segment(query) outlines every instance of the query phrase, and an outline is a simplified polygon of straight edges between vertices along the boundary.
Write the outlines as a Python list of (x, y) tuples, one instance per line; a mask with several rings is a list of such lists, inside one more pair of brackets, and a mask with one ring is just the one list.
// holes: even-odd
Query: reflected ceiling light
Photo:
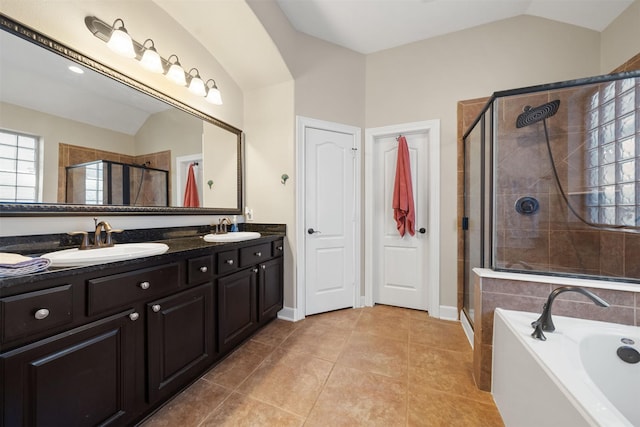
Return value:
[[(123, 56), (130, 58), (135, 58), (136, 54), (134, 50), (132, 38), (129, 35), (125, 27), (122, 19), (118, 18), (114, 22), (112, 26), (113, 30), (107, 44), (110, 49)], [(120, 27), (116, 28), (118, 22), (122, 23)]]
[(67, 68), (71, 71), (77, 74), (83, 74), (84, 72), (84, 70), (78, 66), (74, 65), (71, 65)]
[[(221, 105), (223, 104), (220, 91), (219, 90), (214, 80), (210, 79), (206, 82), (206, 86), (208, 90), (206, 97), (206, 100), (211, 103), (217, 105)], [(209, 82), (212, 82), (213, 84), (210, 88), (209, 86)]]
[[(144, 51), (140, 60), (141, 66), (149, 71), (156, 73), (163, 73), (164, 69), (162, 64), (162, 60), (160, 56), (155, 48), (154, 43), (152, 39), (147, 39), (142, 45)], [(150, 46), (146, 46), (148, 42), (150, 42)]]
[[(167, 78), (177, 84), (181, 86), (186, 86), (187, 82), (186, 81), (184, 69), (182, 67), (176, 54), (172, 54), (167, 61), (171, 65), (166, 73)], [(171, 60), (174, 56), (176, 61), (172, 63)]]
[[(199, 74), (199, 72), (196, 68), (192, 68), (188, 74), (191, 79), (188, 88), (191, 92), (197, 95), (202, 96), (206, 96), (207, 92), (204, 81), (202, 79)], [(196, 74), (192, 76), (192, 71), (195, 70)]]

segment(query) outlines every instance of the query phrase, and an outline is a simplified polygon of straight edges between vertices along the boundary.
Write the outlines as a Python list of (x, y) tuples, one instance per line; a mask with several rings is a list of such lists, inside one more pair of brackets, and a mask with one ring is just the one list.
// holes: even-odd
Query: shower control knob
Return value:
[(420, 234), (424, 234), (426, 233), (426, 229), (423, 227), (418, 230), (418, 231)]
[(153, 312), (157, 313), (158, 312), (161, 310), (161, 306), (158, 304), (156, 304), (151, 307)]

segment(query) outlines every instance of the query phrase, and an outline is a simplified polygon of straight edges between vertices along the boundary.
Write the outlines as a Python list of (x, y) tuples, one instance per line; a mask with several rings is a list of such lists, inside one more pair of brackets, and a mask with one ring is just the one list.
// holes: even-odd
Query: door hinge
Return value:
[(469, 222), (469, 218), (467, 217), (463, 217), (462, 220), (462, 230), (468, 230)]

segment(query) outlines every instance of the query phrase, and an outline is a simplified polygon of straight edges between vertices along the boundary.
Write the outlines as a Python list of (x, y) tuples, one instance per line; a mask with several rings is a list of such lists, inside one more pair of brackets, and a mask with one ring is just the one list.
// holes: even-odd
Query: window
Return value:
[(590, 191), (587, 200), (588, 217), (591, 222), (612, 225), (640, 226), (640, 223), (640, 125), (636, 110), (640, 103), (640, 79), (625, 79), (604, 84), (588, 98), (586, 121), (587, 138), (586, 173), (587, 186)]
[(39, 185), (39, 137), (4, 130), (0, 130), (0, 202), (16, 202), (20, 203), (37, 202), (41, 200)]
[(85, 168), (86, 177), (85, 178), (85, 204), (95, 204), (93, 205), (103, 204), (103, 162), (99, 161), (88, 165)]

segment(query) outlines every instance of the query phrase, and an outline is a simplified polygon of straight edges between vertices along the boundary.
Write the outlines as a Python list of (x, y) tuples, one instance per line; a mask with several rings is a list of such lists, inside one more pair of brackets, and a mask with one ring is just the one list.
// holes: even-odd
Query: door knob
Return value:
[(312, 229), (314, 228), (310, 228), (307, 230), (308, 234), (311, 234), (320, 233), (322, 232)]
[(419, 229), (418, 232), (422, 234), (425, 234), (426, 233), (426, 229), (423, 227)]

